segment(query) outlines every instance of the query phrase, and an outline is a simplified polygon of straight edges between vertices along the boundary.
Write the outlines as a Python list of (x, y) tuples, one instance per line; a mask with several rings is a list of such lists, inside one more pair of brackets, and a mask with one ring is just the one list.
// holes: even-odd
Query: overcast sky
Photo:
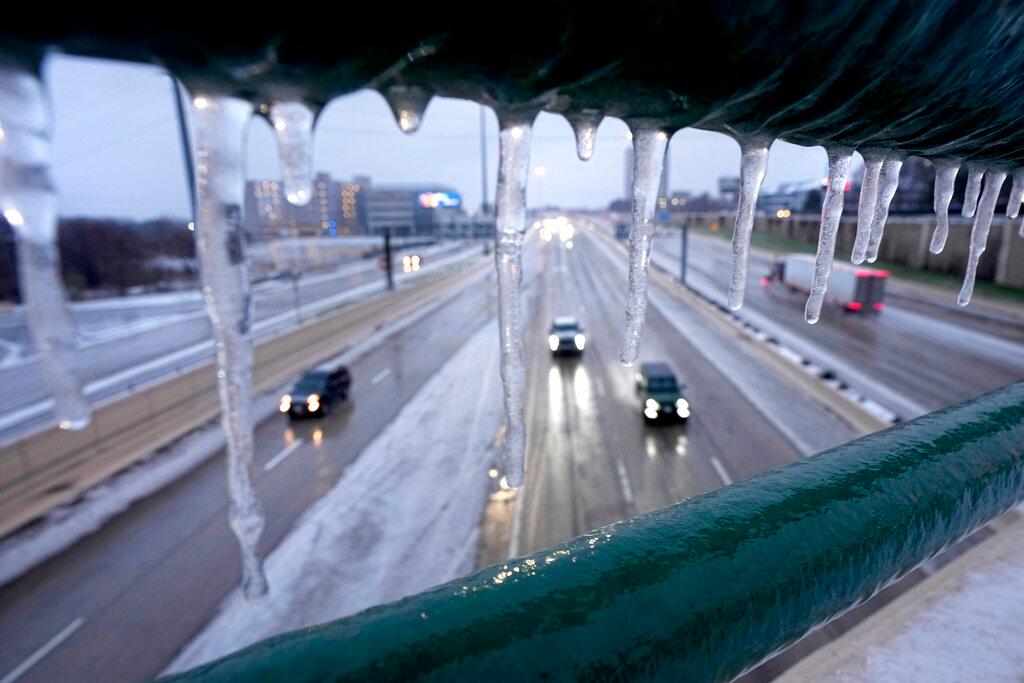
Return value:
[[(188, 209), (182, 154), (169, 78), (159, 69), (146, 66), (57, 56), (48, 61), (47, 76), (56, 115), (54, 151), (55, 174), (63, 197), (61, 214), (146, 218), (156, 216), (186, 216)], [(315, 152), (316, 166), (340, 180), (366, 174), (379, 183), (432, 182), (453, 186), (463, 194), (467, 208), (474, 211), (481, 199), (479, 104), (441, 98), (431, 102), (419, 132), (409, 136), (400, 133), (382, 96), (366, 90), (333, 101), (324, 111), (318, 124)], [(593, 158), (587, 162), (577, 160), (571, 127), (560, 116), (541, 114), (535, 125), (531, 162), (548, 170), (541, 183), (531, 177), (530, 202), (577, 207), (602, 207), (622, 194), (626, 124), (607, 118), (599, 128)], [(716, 191), (718, 176), (738, 174), (739, 147), (732, 139), (720, 134), (688, 129), (676, 133), (671, 142), (670, 179), (672, 190)], [(765, 189), (783, 182), (807, 180), (823, 176), (827, 161), (823, 149), (801, 147), (777, 141), (771, 151)], [(280, 176), (271, 128), (261, 119), (254, 119), (248, 139), (248, 173), (250, 178), (276, 178)], [(496, 177), (497, 125), (493, 112), (486, 110), (490, 199)]]

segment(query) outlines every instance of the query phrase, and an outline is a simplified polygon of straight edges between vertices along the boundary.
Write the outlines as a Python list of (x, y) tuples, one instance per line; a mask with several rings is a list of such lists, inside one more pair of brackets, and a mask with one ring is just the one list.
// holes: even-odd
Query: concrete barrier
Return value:
[[(212, 359), (172, 377), (143, 387), (134, 393), (94, 406), (93, 421), (82, 431), (65, 431), (53, 426), (0, 448), (0, 537), (81, 495), (85, 490), (218, 416), (219, 412), (215, 371)], [(478, 264), (469, 269), (420, 279), (410, 286), (355, 302), (336, 313), (258, 343), (254, 351), (254, 387), (258, 392), (270, 389), (310, 366), (336, 354), (384, 324), (404, 316), (432, 300), (484, 264)]]

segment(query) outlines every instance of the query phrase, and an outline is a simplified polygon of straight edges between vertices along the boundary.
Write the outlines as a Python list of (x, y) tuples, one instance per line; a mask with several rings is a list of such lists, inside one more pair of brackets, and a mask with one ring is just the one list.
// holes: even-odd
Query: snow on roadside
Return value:
[(264, 563), (272, 593), (256, 603), (247, 603), (237, 588), (224, 601), (218, 614), (172, 663), (167, 672), (187, 670), (272, 635), (336, 619), (380, 603), (397, 599), (466, 574), (473, 569), (481, 518), (488, 493), (488, 471), (496, 457), (494, 437), (503, 415), (497, 372), (497, 346), (494, 342), (495, 324), (492, 320), (480, 330), (428, 381), (387, 428), (365, 450), (331, 490), (312, 506)]

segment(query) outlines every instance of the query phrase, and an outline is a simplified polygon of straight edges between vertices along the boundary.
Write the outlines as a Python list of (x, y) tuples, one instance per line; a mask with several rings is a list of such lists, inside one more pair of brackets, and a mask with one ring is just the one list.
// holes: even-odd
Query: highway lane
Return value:
[[(621, 366), (617, 355), (625, 307), (625, 256), (611, 262), (592, 232), (584, 231), (576, 236), (572, 251), (553, 241), (541, 249), (538, 295), (531, 308), (526, 331), (528, 371), (528, 467), (526, 484), (519, 497), (519, 522), (512, 527), (511, 554), (541, 549), (602, 525), (659, 508), (799, 458), (798, 448), (764, 416), (763, 411), (707, 360), (707, 354), (721, 354), (729, 361), (741, 352), (725, 338), (713, 348), (695, 348), (655, 306), (650, 306), (639, 360), (665, 360), (676, 369), (694, 411), (688, 425), (644, 425), (632, 370)], [(546, 345), (547, 328), (556, 315), (575, 315), (587, 331), (588, 344), (582, 358), (553, 358)], [(855, 434), (838, 418), (823, 412), (812, 416), (817, 429), (832, 432), (832, 443), (846, 441)], [(791, 419), (797, 423), (807, 417), (795, 409)], [(768, 381), (779, 382), (768, 369), (761, 369)]]
[[(61, 634), (67, 636), (23, 675), (23, 681), (130, 681), (150, 679), (161, 671), (179, 650), (212, 616), (220, 600), (238, 583), (240, 572), (236, 542), (228, 529), (223, 457), (218, 454), (181, 479), (110, 520), (102, 529), (0, 590), (0, 679)], [(414, 325), (394, 334), (352, 365), (354, 400), (325, 419), (290, 422), (277, 414), (257, 427), (255, 485), (267, 515), (267, 526), (259, 547), (264, 556), (288, 533), (296, 519), (334, 484), (345, 469), (384, 428), (414, 394), (480, 326), (494, 317), (493, 280), (483, 286), (472, 286)]]
[[(773, 259), (760, 251), (751, 252), (746, 298), (739, 315), (753, 322), (764, 319), (777, 326), (785, 334), (795, 335), (815, 350), (811, 359), (828, 368), (830, 357), (854, 367), (873, 382), (891, 389), (923, 412), (945, 407), (1003, 386), (1024, 377), (1024, 326), (1000, 325), (941, 306), (930, 306), (917, 301), (911, 306), (901, 298), (892, 297), (879, 315), (850, 314), (827, 304), (817, 325), (807, 325), (802, 318), (806, 296), (775, 283), (763, 287), (758, 280), (769, 272)], [(727, 241), (691, 233), (688, 279), (692, 287), (724, 298), (731, 271), (731, 255)], [(681, 243), (679, 232), (661, 231), (654, 243), (660, 262), (677, 274)], [(897, 406), (887, 405), (905, 418), (914, 417)], [(871, 397), (886, 405), (887, 401), (878, 395)], [(856, 387), (870, 396), (870, 388)]]
[[(84, 342), (76, 356), (78, 373), (92, 402), (118, 394), (213, 357), (212, 335), (207, 317), (197, 293), (187, 294), (157, 295), (89, 303), (78, 307), (102, 318), (102, 325), (94, 319), (93, 340)], [(349, 294), (356, 297), (383, 289), (384, 278), (375, 260), (345, 265), (337, 270), (306, 275), (296, 283), (277, 281), (264, 282), (254, 286), (254, 331), (257, 338), (291, 327), (329, 308), (335, 299), (340, 306)], [(0, 439), (8, 440), (52, 420), (48, 394), (37, 359), (30, 357), (16, 364), (0, 368), (0, 386), (5, 387), (5, 402), (0, 414)], [(479, 245), (449, 243), (421, 250), (427, 255), (421, 273), (427, 272), (463, 255), (479, 254)], [(126, 310), (139, 316), (131, 326), (116, 326)], [(397, 282), (419, 275), (398, 273)]]

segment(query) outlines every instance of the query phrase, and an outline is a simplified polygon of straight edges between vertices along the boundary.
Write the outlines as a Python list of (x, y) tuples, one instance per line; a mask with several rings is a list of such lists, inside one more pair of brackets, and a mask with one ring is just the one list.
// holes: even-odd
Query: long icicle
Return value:
[(883, 161), (883, 155), (865, 150), (862, 154), (864, 161), (864, 174), (861, 185), (858, 208), (857, 227), (856, 235), (851, 257), (851, 261), (855, 264), (861, 264), (866, 257), (868, 244), (872, 230), (872, 223), (877, 205), (879, 177)]
[(984, 168), (974, 163), (968, 163), (967, 166), (968, 175), (961, 215), (971, 219), (975, 214), (981, 192), (982, 180), (984, 173)]
[(308, 204), (312, 196), (312, 185), (314, 172), (313, 157), (313, 141), (312, 136), (316, 115), (306, 104), (298, 101), (278, 101), (270, 107), (268, 117), (275, 131), (285, 194), (289, 203), (299, 206)]
[(43, 378), (53, 399), (59, 426), (63, 429), (82, 429), (90, 423), (90, 410), (74, 367), (77, 339), (76, 329), (68, 308), (59, 266), (60, 260), (57, 244), (58, 199), (51, 174), (51, 141), (52, 113), (43, 85), (35, 73), (12, 67), (0, 67), (0, 209), (15, 233), (19, 282), (29, 333), (38, 351)]
[(626, 322), (620, 349), (620, 362), (629, 367), (636, 361), (646, 314), (648, 269), (654, 229), (653, 219), (668, 140), (668, 134), (656, 128), (640, 127), (632, 131), (633, 157), (632, 191), (633, 199), (631, 227), (629, 235), (629, 284), (626, 309)]
[(195, 237), (207, 311), (216, 340), (218, 385), (221, 404), (221, 419), (227, 442), (227, 470), (229, 498), (229, 524), (239, 543), (242, 560), (242, 586), (244, 597), (251, 599), (265, 594), (269, 590), (256, 547), (264, 527), (264, 517), (250, 480), (250, 471), (253, 461), (253, 427), (251, 410), (253, 350), (251, 338), (252, 306), (246, 260), (242, 210), (245, 179), (244, 166), (245, 137), (252, 107), (247, 101), (230, 97), (208, 97), (200, 95), (193, 99), (198, 210)]
[(1006, 212), (1007, 217), (1012, 218), (1016, 218), (1019, 214), (1021, 207), (1022, 201), (1024, 201), (1024, 168), (1017, 168), (1012, 173), (1012, 183), (1007, 205)]
[(829, 166), (826, 192), (822, 208), (820, 230), (811, 289), (805, 308), (805, 321), (813, 325), (818, 321), (828, 285), (835, 252), (836, 238), (843, 210), (845, 187), (848, 178), (852, 155), (852, 149), (841, 147), (826, 147)]
[(958, 297), (958, 304), (965, 307), (970, 301), (974, 288), (978, 264), (985, 249), (999, 194), (1004, 183), (1007, 173), (1005, 169), (989, 169), (984, 174), (985, 179), (984, 188), (976, 213), (972, 228), (970, 249), (964, 281)]
[(936, 217), (936, 227), (929, 248), (932, 254), (939, 254), (944, 248), (948, 235), (949, 226), (948, 215), (949, 207), (954, 191), (955, 180), (959, 169), (959, 162), (949, 159), (935, 159), (934, 164), (935, 174), (933, 206)]
[(878, 196), (872, 221), (872, 228), (867, 250), (866, 260), (871, 263), (876, 262), (888, 215), (890, 205), (898, 186), (900, 172), (904, 159), (900, 156), (887, 156), (883, 161), (879, 179)]
[(496, 261), (499, 295), (500, 370), (503, 384), (503, 397), (506, 415), (506, 433), (502, 468), (509, 486), (516, 488), (523, 484), (525, 469), (525, 445), (526, 441), (524, 404), (525, 376), (521, 312), (522, 246), (526, 224), (526, 194), (533, 115), (523, 117), (507, 117), (500, 120), (498, 181), (496, 192)]
[(768, 136), (750, 136), (738, 140), (741, 150), (740, 181), (739, 196), (732, 240), (732, 270), (728, 295), (728, 306), (735, 311), (742, 306), (746, 286), (749, 249), (757, 200), (765, 174), (769, 149), (773, 139)]

